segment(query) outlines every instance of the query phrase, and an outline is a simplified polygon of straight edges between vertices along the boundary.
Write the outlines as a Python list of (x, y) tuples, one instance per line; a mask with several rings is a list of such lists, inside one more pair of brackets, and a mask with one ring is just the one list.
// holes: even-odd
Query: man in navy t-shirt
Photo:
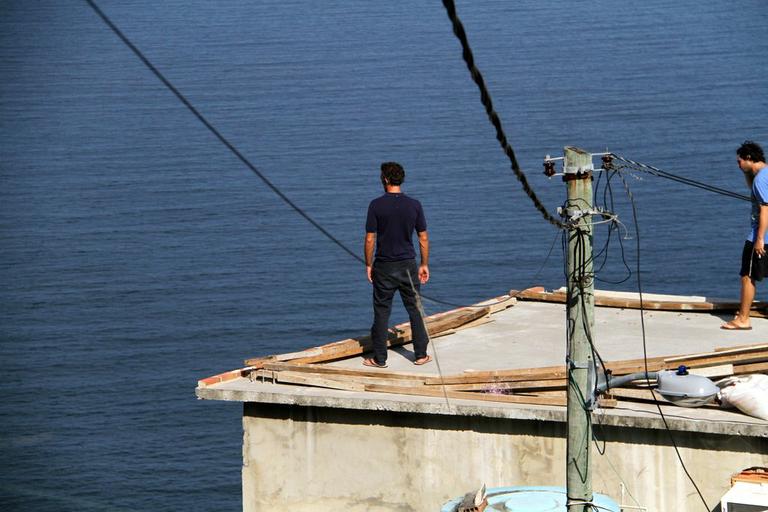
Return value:
[[(394, 292), (398, 291), (410, 318), (415, 358), (413, 363), (419, 365), (430, 362), (431, 358), (427, 353), (428, 336), (417, 305), (417, 296), (421, 284), (425, 284), (429, 278), (428, 260), (429, 256), (429, 244), (425, 217), (420, 202), (405, 195), (400, 189), (405, 177), (404, 168), (396, 162), (386, 162), (381, 165), (381, 180), (386, 193), (370, 202), (368, 210), (364, 248), (366, 268), (368, 280), (373, 284), (373, 299), (374, 319), (371, 331), (374, 356), (363, 360), (365, 366), (386, 367), (388, 324)], [(418, 234), (420, 253), (420, 264), (417, 268), (412, 237), (414, 231)]]

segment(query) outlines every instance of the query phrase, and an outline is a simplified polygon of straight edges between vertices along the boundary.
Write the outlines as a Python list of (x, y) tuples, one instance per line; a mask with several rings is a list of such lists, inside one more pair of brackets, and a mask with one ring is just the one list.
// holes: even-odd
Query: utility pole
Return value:
[(591, 348), (594, 320), (594, 287), (591, 215), (585, 213), (592, 209), (593, 192), (592, 187), (592, 155), (576, 147), (564, 147), (564, 177), (567, 187), (566, 219), (574, 221), (574, 226), (568, 232), (567, 275), (568, 347), (566, 363), (568, 372), (567, 403), (567, 454), (566, 475), (568, 512), (587, 512), (591, 510), (592, 492), (590, 451), (592, 438), (592, 427), (589, 406), (592, 402), (594, 371), (593, 353)]

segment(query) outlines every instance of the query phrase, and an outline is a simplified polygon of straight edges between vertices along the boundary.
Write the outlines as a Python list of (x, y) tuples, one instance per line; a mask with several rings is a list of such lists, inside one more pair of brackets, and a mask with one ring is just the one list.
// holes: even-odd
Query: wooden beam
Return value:
[(761, 373), (768, 374), (768, 362), (757, 362), (759, 363), (746, 364), (742, 364), (734, 365), (734, 375), (742, 375), (754, 373)]
[(730, 355), (734, 355), (758, 353), (762, 354), (768, 360), (768, 345), (751, 345), (751, 346), (728, 348), (722, 348), (713, 352), (709, 352), (694, 354), (684, 354), (686, 355), (673, 356), (665, 358), (665, 362), (673, 362), (691, 359), (716, 358)]
[(374, 392), (398, 394), (422, 396), (441, 398), (447, 397), (451, 399), (471, 400), (523, 404), (539, 405), (562, 406), (566, 405), (565, 397), (560, 398), (556, 397), (543, 397), (516, 395), (481, 393), (468, 392), (462, 391), (442, 390), (438, 387), (431, 386), (417, 387), (406, 387), (371, 385), (365, 385), (365, 391)]
[(710, 378), (720, 378), (734, 375), (734, 364), (726, 364), (723, 365), (707, 367), (693, 368), (689, 369), (690, 374), (702, 376)]
[[(302, 352), (296, 353), (297, 357), (290, 362), (303, 363), (326, 362), (362, 354), (371, 350), (372, 346), (369, 335), (356, 338), (351, 338), (312, 348)], [(441, 332), (454, 329), (488, 315), (490, 310), (487, 306), (482, 308), (463, 308), (433, 315), (426, 318), (426, 326), (429, 333), (433, 336)], [(409, 343), (412, 339), (410, 323), (398, 324), (392, 329), (396, 332), (390, 335), (388, 346), (392, 347)], [(262, 367), (266, 362), (277, 361), (280, 356), (270, 356), (265, 358), (256, 358), (245, 360), (250, 362), (249, 366)]]
[(550, 380), (528, 381), (499, 382), (489, 383), (446, 384), (445, 388), (450, 390), (463, 391), (481, 391), (506, 390), (518, 392), (541, 390), (557, 390), (566, 388), (566, 383), (565, 379), (554, 379)]
[(748, 351), (752, 350), (757, 351), (764, 350), (768, 350), (768, 344), (762, 343), (757, 344), (753, 344), (732, 346), (716, 347), (715, 352), (731, 351), (737, 349)]
[[(675, 311), (736, 311), (739, 307), (739, 303), (735, 301), (717, 300), (656, 300), (643, 298), (643, 309), (650, 310)], [(559, 291), (542, 291), (539, 287), (520, 291), (510, 290), (509, 294), (521, 300), (527, 300), (566, 304), (566, 293)], [(640, 298), (613, 296), (608, 292), (595, 291), (594, 297), (596, 306), (632, 309), (640, 309)], [(768, 307), (768, 303), (762, 302), (753, 302), (752, 310), (764, 310)]]
[(688, 357), (687, 356), (677, 357), (665, 360), (666, 364), (670, 367), (674, 367), (683, 364), (689, 367), (712, 366), (723, 364), (739, 364), (756, 363), (768, 361), (768, 351), (760, 352), (736, 353), (730, 353), (724, 351), (722, 352), (714, 353), (707, 355), (703, 354), (699, 354)]
[(348, 380), (335, 379), (297, 372), (283, 371), (278, 372), (274, 372), (275, 379), (278, 383), (297, 384), (318, 387), (351, 391), (356, 391), (361, 392), (365, 390), (365, 384)]
[(372, 370), (347, 368), (335, 366), (315, 364), (301, 364), (285, 362), (281, 363), (276, 362), (274, 363), (265, 363), (264, 369), (279, 371), (289, 371), (329, 375), (344, 377), (374, 377), (381, 378), (418, 381), (422, 383), (428, 378), (432, 377), (432, 374), (424, 374), (400, 372), (395, 372), (383, 370)]
[(477, 371), (456, 375), (441, 377), (433, 377), (427, 378), (425, 382), (428, 385), (484, 383), (505, 382), (532, 380), (563, 379), (567, 376), (564, 364), (558, 366), (535, 368), (514, 369), (483, 371)]

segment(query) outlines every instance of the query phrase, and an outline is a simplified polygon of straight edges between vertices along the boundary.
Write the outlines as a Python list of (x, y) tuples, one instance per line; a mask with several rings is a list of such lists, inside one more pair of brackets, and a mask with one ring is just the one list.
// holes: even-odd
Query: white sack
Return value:
[(718, 395), (722, 407), (735, 407), (745, 414), (766, 420), (768, 420), (768, 375), (758, 374), (750, 375), (725, 379), (717, 384), (721, 389)]

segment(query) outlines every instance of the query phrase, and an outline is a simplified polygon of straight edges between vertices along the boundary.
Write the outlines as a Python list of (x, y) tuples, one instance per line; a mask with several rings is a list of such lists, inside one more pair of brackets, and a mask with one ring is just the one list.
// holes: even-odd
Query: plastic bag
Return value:
[(744, 376), (727, 378), (717, 383), (721, 390), (718, 395), (722, 407), (727, 408), (733, 407), (737, 408), (742, 412), (751, 416), (766, 420), (768, 420), (768, 375), (758, 374)]

